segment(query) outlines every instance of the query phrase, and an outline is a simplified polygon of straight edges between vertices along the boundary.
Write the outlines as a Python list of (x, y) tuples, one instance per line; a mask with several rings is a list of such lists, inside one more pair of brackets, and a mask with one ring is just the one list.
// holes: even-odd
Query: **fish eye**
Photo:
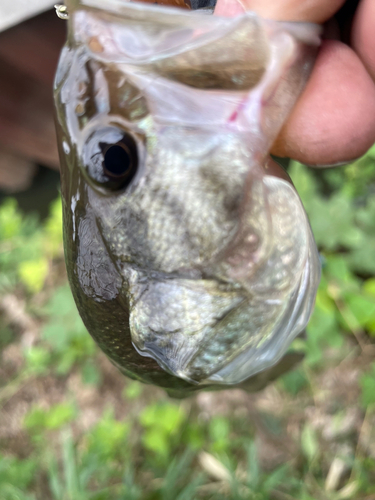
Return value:
[(136, 171), (138, 163), (138, 156), (136, 143), (132, 137), (128, 134), (124, 134), (120, 141), (113, 144), (109, 144), (100, 142), (99, 145), (102, 152), (103, 161), (102, 162), (103, 172), (104, 176), (108, 178), (107, 186), (112, 188), (110, 189), (122, 188), (130, 182)]
[(138, 167), (139, 159), (137, 143), (134, 138), (130, 133), (115, 127), (105, 127), (104, 129), (94, 132), (89, 138), (85, 145), (83, 153), (83, 158), (85, 166), (89, 175), (94, 182), (113, 191), (122, 189), (129, 185), (137, 171)]

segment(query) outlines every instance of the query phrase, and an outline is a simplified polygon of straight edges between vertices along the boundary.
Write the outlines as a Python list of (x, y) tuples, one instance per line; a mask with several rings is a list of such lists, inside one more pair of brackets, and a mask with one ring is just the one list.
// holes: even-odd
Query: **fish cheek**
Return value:
[(76, 241), (66, 240), (66, 254), (68, 274), (74, 298), (79, 312), (86, 327), (99, 346), (120, 369), (128, 376), (152, 383), (152, 379), (148, 380), (141, 376), (143, 372), (150, 373), (161, 370), (155, 362), (148, 358), (141, 358), (133, 347), (130, 336), (129, 323), (129, 310), (127, 302), (120, 293), (122, 286), (122, 280), (106, 250), (93, 215), (86, 210), (78, 222)]
[(124, 375), (145, 383), (157, 385), (171, 391), (171, 395), (182, 397), (197, 388), (189, 383), (173, 376), (163, 370), (156, 361), (149, 357), (141, 356), (134, 348), (131, 338), (129, 324), (129, 309), (128, 300), (120, 293), (115, 298), (107, 299), (103, 298), (99, 301), (95, 297), (87, 295), (84, 291), (77, 272), (70, 274), (70, 282), (74, 298), (82, 319), (87, 329), (102, 351), (108, 356), (111, 361)]
[(68, 273), (75, 301), (85, 326), (99, 346), (105, 353), (120, 369), (127, 376), (138, 379), (144, 382), (180, 389), (189, 386), (184, 382), (179, 380), (164, 372), (153, 359), (140, 356), (134, 348), (130, 337), (129, 320), (129, 303), (123, 292), (122, 279), (111, 259), (104, 244), (93, 213), (86, 207), (81, 213), (81, 217), (77, 224), (76, 242), (69, 241), (67, 251)]
[(86, 295), (93, 298), (99, 302), (103, 300), (112, 300), (118, 296), (122, 283), (122, 281), (117, 271), (104, 246), (95, 221), (93, 217), (88, 216), (79, 221), (78, 230), (78, 251), (76, 263), (76, 271), (81, 288)]

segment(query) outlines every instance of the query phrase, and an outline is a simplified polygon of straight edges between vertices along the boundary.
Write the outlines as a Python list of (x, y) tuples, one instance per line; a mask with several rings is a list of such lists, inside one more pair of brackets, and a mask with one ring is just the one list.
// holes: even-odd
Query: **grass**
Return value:
[(248, 394), (239, 390), (207, 393), (179, 402), (169, 399), (163, 391), (124, 379), (98, 350), (85, 329), (76, 311), (65, 276), (61, 238), (61, 205), (58, 200), (53, 204), (49, 218), (43, 224), (34, 217), (22, 215), (13, 199), (7, 199), (0, 209), (0, 499), (5, 500), (45, 500), (191, 500), (195, 499), (298, 500), (375, 499), (375, 250), (375, 148), (364, 157), (345, 168), (316, 173), (296, 163), (291, 164), (290, 173), (307, 209), (322, 258), (323, 274), (315, 309), (305, 340), (296, 341), (295, 348), (305, 352), (305, 360), (300, 366), (257, 394)]

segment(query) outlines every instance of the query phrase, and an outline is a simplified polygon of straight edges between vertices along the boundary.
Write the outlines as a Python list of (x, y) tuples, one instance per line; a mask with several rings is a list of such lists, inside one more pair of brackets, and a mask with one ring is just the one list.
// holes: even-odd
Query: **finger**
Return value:
[(311, 76), (303, 93), (282, 130), (272, 149), (272, 153), (279, 156), (288, 156), (305, 163), (316, 165), (329, 165), (350, 160), (362, 155), (375, 141), (375, 85), (362, 63), (352, 49), (340, 42), (326, 39), (323, 43)]
[(375, 4), (374, 0), (362, 0), (358, 8), (353, 22), (352, 33), (352, 45), (360, 57), (362, 61), (374, 80), (375, 80), (375, 31), (374, 27), (375, 23)]
[(343, 4), (346, 0), (251, 0), (218, 0), (215, 9), (215, 14), (226, 16), (233, 16), (245, 11), (253, 11), (263, 17), (271, 19), (286, 21), (304, 21), (322, 23), (329, 19)]

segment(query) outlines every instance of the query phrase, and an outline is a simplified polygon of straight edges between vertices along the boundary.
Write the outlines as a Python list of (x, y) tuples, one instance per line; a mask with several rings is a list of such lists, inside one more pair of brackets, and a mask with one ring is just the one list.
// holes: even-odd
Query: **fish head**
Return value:
[(56, 118), (61, 160), (65, 252), (69, 279), (78, 309), (92, 337), (122, 372), (134, 378), (177, 390), (238, 385), (279, 361), (295, 337), (305, 328), (311, 313), (319, 279), (319, 259), (308, 221), (297, 193), (285, 172), (268, 157), (269, 150), (306, 81), (314, 59), (319, 38), (316, 26), (267, 22), (250, 13), (230, 19), (173, 9), (110, 0), (104, 12), (96, 0), (67, 3), (70, 17), (68, 41), (62, 53), (55, 81)]

